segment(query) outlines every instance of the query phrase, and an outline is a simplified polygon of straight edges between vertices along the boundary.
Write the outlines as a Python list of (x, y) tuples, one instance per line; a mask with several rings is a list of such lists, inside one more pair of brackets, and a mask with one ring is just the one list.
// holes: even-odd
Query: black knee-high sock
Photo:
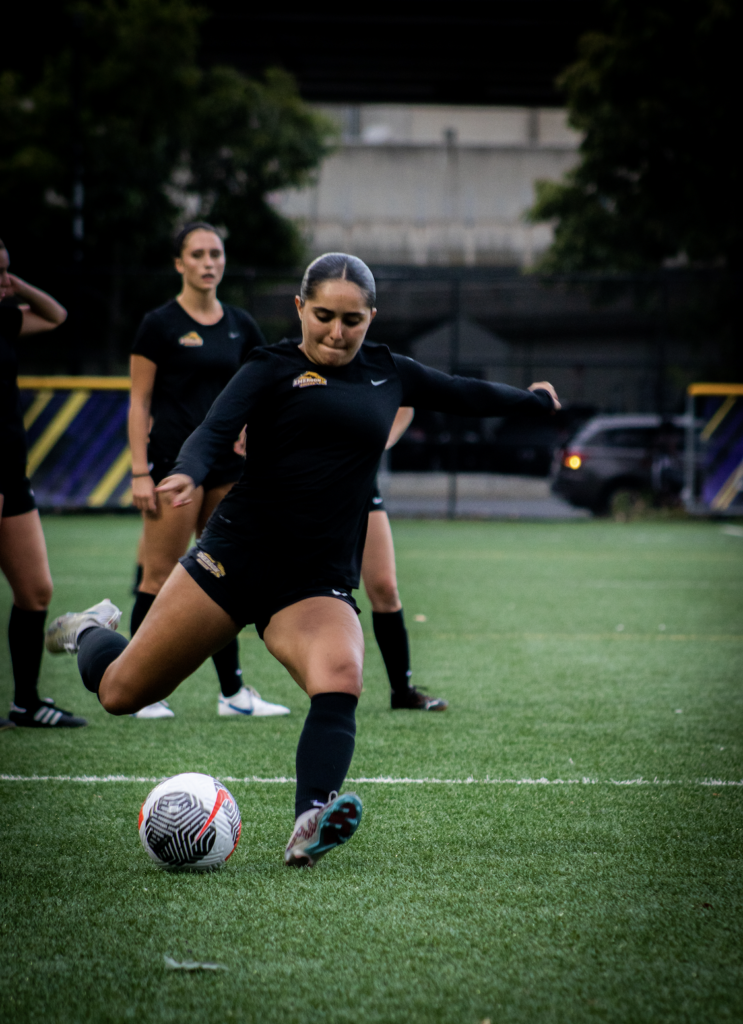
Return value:
[(29, 611), (13, 605), (11, 612), (8, 630), (8, 637), (14, 681), (14, 702), (16, 706), (33, 711), (39, 703), (37, 685), (44, 642), (44, 628), (47, 611)]
[(219, 679), (222, 694), (226, 697), (230, 697), (237, 693), (242, 685), (242, 673), (239, 662), (239, 647), (237, 638), (231, 641), (221, 650), (213, 655), (213, 660)]
[(408, 635), (405, 625), (402, 608), (396, 612), (388, 613), (372, 612), (373, 631), (385, 664), (391, 688), (395, 692), (404, 692), (409, 688), (411, 674)]
[(137, 562), (135, 569), (135, 575), (131, 593), (136, 597), (143, 578), (143, 565)]
[(125, 638), (112, 630), (96, 626), (86, 629), (80, 636), (78, 642), (78, 668), (83, 682), (87, 689), (97, 694), (101, 680), (107, 668), (122, 652), (129, 643)]
[(339, 791), (350, 765), (355, 745), (355, 710), (358, 702), (356, 697), (348, 693), (333, 692), (318, 694), (311, 699), (310, 708), (299, 741), (296, 757), (297, 785), (295, 803), (296, 817), (311, 808), (325, 804), (331, 791)]
[(144, 593), (138, 590), (131, 615), (131, 625), (130, 630), (132, 638), (133, 637), (147, 614), (155, 599), (155, 595)]

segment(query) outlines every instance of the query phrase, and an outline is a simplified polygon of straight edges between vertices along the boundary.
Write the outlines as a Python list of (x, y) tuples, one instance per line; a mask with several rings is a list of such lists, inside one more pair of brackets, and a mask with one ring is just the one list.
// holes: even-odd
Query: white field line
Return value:
[[(743, 780), (725, 780), (713, 779), (679, 780), (647, 779), (640, 777), (629, 779), (602, 779), (587, 777), (569, 779), (527, 778), (444, 778), (426, 777), (422, 778), (377, 776), (348, 778), (344, 781), (351, 784), (410, 785), (466, 785), (523, 786), (601, 785), (633, 787), (644, 786), (674, 786), (743, 787)], [(0, 782), (121, 783), (157, 783), (170, 776), (84, 775), (22, 775), (0, 774)], [(250, 776), (240, 777), (221, 775), (220, 780), (226, 783), (259, 784), (295, 784), (296, 778), (286, 776), (268, 777)]]

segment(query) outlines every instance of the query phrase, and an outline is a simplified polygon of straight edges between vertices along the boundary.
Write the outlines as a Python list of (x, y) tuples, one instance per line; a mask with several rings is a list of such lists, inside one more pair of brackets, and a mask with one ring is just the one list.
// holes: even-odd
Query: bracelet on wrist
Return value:
[(132, 479), (147, 477), (151, 475), (149, 471), (148, 472), (140, 473), (132, 473), (131, 476)]

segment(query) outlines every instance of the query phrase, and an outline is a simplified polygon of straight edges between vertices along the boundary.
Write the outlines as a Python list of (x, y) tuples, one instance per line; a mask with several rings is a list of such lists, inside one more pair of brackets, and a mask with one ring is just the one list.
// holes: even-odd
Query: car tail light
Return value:
[(579, 470), (585, 461), (585, 456), (576, 451), (567, 451), (563, 458), (563, 466), (573, 470)]

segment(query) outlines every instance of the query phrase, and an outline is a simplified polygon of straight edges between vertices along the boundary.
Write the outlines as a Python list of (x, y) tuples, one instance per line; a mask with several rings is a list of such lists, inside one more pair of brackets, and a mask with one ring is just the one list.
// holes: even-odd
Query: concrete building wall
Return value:
[(540, 178), (558, 180), (575, 162), (578, 137), (567, 125), (563, 110), (396, 105), (338, 106), (320, 108), (338, 123), (342, 140), (340, 148), (323, 163), (314, 186), (301, 190), (288, 190), (272, 197), (277, 208), (302, 226), (313, 254), (334, 250), (350, 251), (371, 262), (420, 265), (528, 265), (552, 240), (549, 225), (526, 225), (523, 214), (534, 200), (533, 182)]

